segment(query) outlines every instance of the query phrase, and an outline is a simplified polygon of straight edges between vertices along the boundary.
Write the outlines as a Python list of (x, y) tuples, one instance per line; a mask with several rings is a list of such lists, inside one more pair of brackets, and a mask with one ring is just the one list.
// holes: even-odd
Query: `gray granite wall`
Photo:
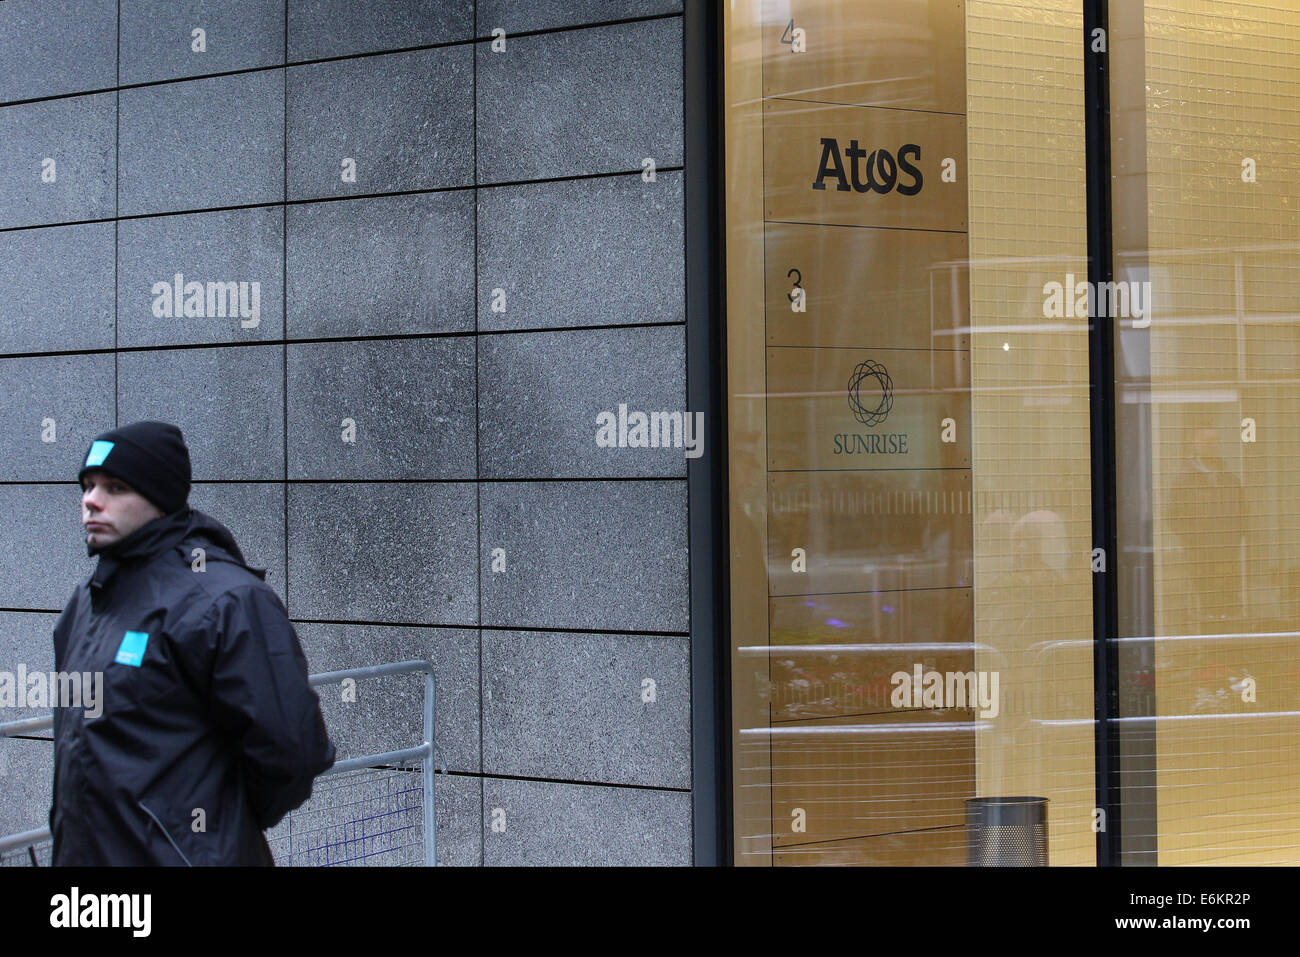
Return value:
[[(0, 670), (52, 668), (51, 625), (74, 588), (94, 568), (82, 545), (75, 473), (92, 436), (117, 424), (158, 417), (183, 428), (194, 463), (193, 505), (225, 522), (286, 603), (315, 672), (427, 656), (439, 669), (439, 858), (443, 864), (688, 863), (692, 860), (686, 459), (681, 448), (602, 448), (595, 439), (599, 412), (685, 410), (682, 0), (10, 0), (0, 5), (0, 573)], [(324, 691), (328, 723), (345, 756), (418, 743), (419, 684), (409, 676), (360, 684), (356, 703)], [(49, 801), (50, 742), (0, 741), (0, 834), (44, 824)], [(193, 317), (157, 315), (177, 272), (187, 281), (248, 283), (243, 311)], [(0, 708), (0, 721), (30, 713)]]

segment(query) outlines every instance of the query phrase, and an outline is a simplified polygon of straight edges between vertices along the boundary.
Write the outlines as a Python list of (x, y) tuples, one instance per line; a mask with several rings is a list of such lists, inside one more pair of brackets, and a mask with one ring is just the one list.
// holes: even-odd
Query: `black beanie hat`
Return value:
[(94, 439), (78, 474), (79, 485), (89, 471), (100, 470), (122, 479), (167, 514), (177, 511), (186, 505), (191, 485), (191, 463), (181, 430), (173, 425), (158, 421), (139, 421), (104, 432)]

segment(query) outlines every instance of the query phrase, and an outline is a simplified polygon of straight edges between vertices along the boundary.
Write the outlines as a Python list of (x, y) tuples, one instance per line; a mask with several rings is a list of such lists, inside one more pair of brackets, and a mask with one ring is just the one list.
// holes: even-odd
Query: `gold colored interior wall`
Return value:
[[(1300, 266), (1294, 251), (1300, 216), (1300, 168), (1293, 151), (1300, 125), (1300, 12), (1275, 5), (1228, 5), (1205, 0), (1159, 0), (1132, 12), (1143, 25), (1146, 171), (1141, 176), (1149, 250), (1117, 264), (1117, 278), (1150, 279), (1154, 296), (1149, 368), (1120, 370), (1139, 385), (1150, 375), (1155, 635), (1191, 639), (1155, 642), (1159, 863), (1296, 863), (1300, 818), (1293, 799), (1300, 773), (1292, 759), (1300, 700), (1300, 670), (1291, 659), (1300, 600), (1300, 376)], [(1048, 796), (1051, 864), (1093, 864), (1094, 765), (1087, 319), (1044, 317), (1044, 283), (1086, 279), (1085, 144), (1082, 26), (1077, 0), (967, 0), (965, 40), (970, 323), (969, 352), (976, 668), (1001, 674), (1001, 714), (984, 722), (976, 740), (974, 782), (952, 775), (945, 786), (982, 795)], [(961, 757), (923, 746), (909, 753), (880, 751), (868, 776), (845, 777), (811, 744), (772, 749), (773, 708), (787, 707), (773, 683), (769, 646), (811, 636), (788, 589), (771, 589), (768, 460), (768, 347), (794, 342), (772, 306), (786, 291), (764, 275), (764, 244), (775, 257), (809, 225), (766, 230), (764, 185), (764, 44), (759, 3), (726, 3), (726, 58), (728, 374), (731, 507), (733, 699), (737, 862), (765, 864), (796, 858), (772, 850), (789, 810), (775, 799), (773, 762), (846, 805), (840, 816), (877, 806), (948, 814), (925, 797), (939, 786), (918, 771), (930, 766), (961, 770)], [(870, 76), (904, 77), (886, 49), (852, 42), (819, 89), (836, 91), (824, 113), (913, 90), (858, 82), (870, 48)], [(936, 846), (900, 843), (878, 859), (852, 851), (843, 862), (953, 860), (955, 826), (926, 830)], [(917, 604), (905, 634), (950, 633), (957, 613)], [(835, 246), (818, 241), (816, 259), (850, 300), (864, 280), (837, 266)], [(818, 0), (800, 16), (848, 16), (845, 25), (888, 8)], [(863, 258), (891, 275), (911, 258), (887, 243)], [(850, 734), (825, 735), (858, 761), (867, 745)], [(837, 598), (838, 606), (868, 620), (880, 610)], [(845, 29), (814, 18), (816, 37), (841, 37)], [(882, 301), (913, 309), (915, 296), (884, 291)], [(944, 98), (958, 88), (954, 72), (931, 88)], [(961, 312), (963, 297), (947, 293), (939, 312)], [(1258, 691), (1249, 703), (1237, 691), (1248, 676)], [(1122, 346), (1138, 333), (1126, 319), (1118, 327)], [(1240, 177), (1246, 157), (1258, 168), (1253, 184)], [(821, 346), (847, 345), (828, 325)], [(1241, 441), (1246, 418), (1255, 423), (1255, 442)], [(1147, 471), (1145, 458), (1119, 467)], [(1141, 351), (1120, 349), (1120, 364)]]
[(1086, 277), (1085, 140), (1082, 24), (1079, 0), (968, 0), (967, 43), (972, 424), (974, 491), (976, 668), (1001, 672), (1002, 711), (977, 738), (977, 794), (1049, 797), (1049, 858), (1052, 865), (1095, 863), (1094, 772), (1088, 357), (1087, 318), (1045, 318), (1043, 285)]
[[(948, 182), (941, 173), (943, 157), (965, 170), (964, 6), (957, 0), (894, 4), (873, 0), (770, 0), (725, 5), (725, 66), (732, 690), (736, 862), (742, 864), (964, 864), (964, 799), (974, 793), (972, 707), (894, 700), (892, 675), (918, 665), (966, 674), (972, 668), (969, 376), (966, 264), (966, 178)], [(826, 141), (888, 153), (876, 170), (915, 149), (916, 176), (879, 190), (813, 187)], [(848, 457), (834, 439), (886, 438), (896, 442), (872, 457)], [(808, 294), (807, 310), (791, 310), (791, 277), (797, 270)], [(798, 54), (781, 40), (791, 25), (807, 32), (809, 47)], [(861, 390), (850, 382), (871, 361), (879, 371)], [(940, 438), (944, 421), (961, 423), (956, 441)], [(874, 423), (866, 408), (885, 409)]]
[(724, 71), (723, 76), (726, 183), (726, 254), (729, 517), (732, 686), (733, 831), (736, 865), (762, 866), (771, 864), (771, 774), (768, 738), (757, 732), (770, 726), (768, 633), (767, 528), (766, 464), (761, 456), (766, 444), (763, 248), (761, 30), (753, 8), (724, 3)]
[[(778, 549), (768, 541), (773, 495), (789, 480), (767, 478), (769, 383), (762, 316), (776, 342), (789, 333), (779, 319), (784, 288), (771, 283), (764, 303), (764, 225), (763, 186), (764, 42), (756, 4), (725, 6), (729, 441), (731, 452), (732, 657), (737, 863), (807, 862), (779, 849), (788, 842), (789, 812), (773, 787), (791, 794), (791, 772), (839, 818), (900, 808), (894, 832), (930, 836), (935, 846), (879, 840), (845, 850), (834, 862), (959, 863), (962, 825), (952, 811), (964, 794), (1047, 796), (1051, 864), (1091, 864), (1095, 858), (1093, 741), (1087, 320), (1043, 318), (1043, 283), (1086, 277), (1082, 25), (1074, 0), (1004, 3), (973, 0), (965, 10), (967, 158), (953, 148), (966, 192), (969, 229), (970, 387), (970, 460), (973, 471), (974, 636), (980, 649), (974, 667), (1000, 673), (1000, 714), (985, 721), (975, 743), (973, 781), (961, 776), (972, 762), (938, 737), (897, 752), (871, 751), (871, 774), (830, 773), (832, 763), (813, 738), (790, 737), (791, 747), (775, 747), (769, 733), (779, 702), (765, 645), (795, 642), (808, 629), (769, 578), (788, 562), (788, 542)], [(958, 613), (918, 604), (906, 635), (866, 634), (865, 640), (961, 639)], [(822, 738), (865, 760), (867, 724), (896, 720), (885, 713)], [(798, 237), (790, 226), (768, 226), (768, 255)], [(943, 818), (938, 828), (907, 830), (916, 815)], [(797, 106), (806, 115), (820, 108), (828, 122), (845, 113), (839, 106)], [(893, 246), (869, 256), (877, 275)], [(825, 245), (817, 262), (832, 270), (836, 259)], [(950, 557), (965, 563), (964, 548), (954, 537)], [(890, 337), (910, 335), (911, 325), (898, 322)], [(933, 35), (962, 18), (937, 20)], [(841, 721), (822, 719), (819, 726), (831, 733)], [(863, 3), (861, 17), (887, 9)], [(931, 804), (944, 785), (948, 802)], [(769, 102), (768, 111), (797, 109)], [(889, 339), (863, 345), (902, 345)], [(840, 83), (823, 87), (842, 96)]]
[[(1300, 861), (1300, 764), (1294, 759), (1299, 720), (1279, 713), (1300, 711), (1300, 666), (1295, 665), (1295, 637), (1256, 637), (1295, 632), (1300, 601), (1300, 260), (1295, 249), (1300, 227), (1300, 10), (1295, 3), (1230, 4), (1209, 0), (1145, 3), (1147, 210), (1154, 312), (1150, 333), (1153, 444), (1155, 623), (1157, 636), (1239, 635), (1216, 639), (1156, 641), (1156, 672), (1159, 864), (1294, 864)], [(1244, 419), (1255, 421), (1256, 442), (1242, 441)], [(1243, 181), (1243, 160), (1255, 161), (1255, 183)], [(1243, 700), (1242, 681), (1256, 680), (1255, 700)]]

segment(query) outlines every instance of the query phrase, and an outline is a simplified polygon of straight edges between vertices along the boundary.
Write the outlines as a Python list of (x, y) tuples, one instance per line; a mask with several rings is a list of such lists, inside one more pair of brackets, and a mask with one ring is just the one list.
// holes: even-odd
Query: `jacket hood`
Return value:
[[(205, 538), (229, 554), (239, 564), (252, 571), (256, 571), (246, 561), (230, 530), (221, 522), (199, 510), (190, 508), (186, 533), (181, 540), (193, 537)], [(259, 577), (264, 577), (265, 569), (260, 569), (263, 574)]]
[(187, 506), (172, 513), (153, 519), (120, 540), (103, 547), (87, 545), (87, 556), (99, 556), (99, 562), (89, 582), (92, 587), (102, 587), (123, 563), (145, 559), (191, 538), (202, 539), (260, 578), (265, 579), (266, 569), (249, 566), (229, 529), (222, 523), (203, 512)]

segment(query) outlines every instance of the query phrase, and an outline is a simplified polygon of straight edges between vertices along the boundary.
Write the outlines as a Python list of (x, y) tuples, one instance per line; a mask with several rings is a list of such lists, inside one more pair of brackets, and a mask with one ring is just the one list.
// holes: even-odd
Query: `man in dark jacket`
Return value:
[(102, 714), (95, 718), (74, 707), (54, 709), (55, 770), (50, 818), (54, 864), (101, 865), (274, 864), (263, 833), (310, 796), (314, 778), (335, 760), (297, 636), (276, 593), (265, 582), (265, 569), (250, 568), (226, 526), (187, 505), (191, 476), (190, 459), (179, 428), (146, 420), (111, 430), (94, 439), (79, 474), (88, 555), (100, 556), (95, 572), (76, 590), (54, 627), (55, 665), (58, 671), (103, 673)]

